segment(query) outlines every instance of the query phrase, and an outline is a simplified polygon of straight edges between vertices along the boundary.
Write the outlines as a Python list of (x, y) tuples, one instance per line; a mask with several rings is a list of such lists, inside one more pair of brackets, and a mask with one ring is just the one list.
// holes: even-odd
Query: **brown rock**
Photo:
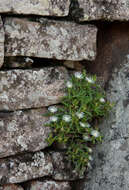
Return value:
[(30, 188), (27, 189), (29, 190), (71, 190), (70, 184), (67, 182), (58, 182), (50, 180), (46, 180), (42, 182), (40, 181), (35, 181), (30, 183)]
[(23, 188), (21, 186), (12, 184), (7, 184), (9, 185), (5, 185), (1, 187), (0, 186), (0, 190), (23, 190)]
[(4, 37), (5, 39), (3, 26), (2, 20), (0, 15), (0, 68), (3, 64), (4, 60)]
[(100, 20), (109, 20), (111, 21), (116, 20), (125, 21), (129, 20), (129, 4), (128, 0), (78, 0), (79, 7), (83, 14), (82, 18), (79, 19), (82, 21)]
[(50, 131), (49, 127), (44, 126), (47, 121), (47, 117), (43, 116), (46, 112), (46, 109), (37, 109), (37, 110), (17, 111), (16, 111), (12, 113), (0, 113), (0, 132), (1, 136), (0, 141), (0, 158), (8, 156), (27, 151), (32, 152), (34, 152), (43, 149), (49, 145), (46, 141), (46, 140)]
[(4, 71), (0, 71), (0, 110), (14, 110), (30, 108), (36, 108), (46, 106), (53, 104), (59, 103), (61, 99), (64, 94), (64, 80), (66, 80), (68, 76), (66, 69), (63, 67), (49, 67), (41, 69), (25, 70), (16, 70)]
[(5, 18), (5, 31), (6, 37), (5, 42), (6, 56), (28, 56), (50, 58), (55, 58), (59, 60), (83, 60), (85, 59), (90, 60), (94, 60), (96, 55), (96, 39), (97, 27), (90, 25), (82, 25), (70, 22), (59, 21), (45, 20), (47, 19), (42, 20), (42, 23), (34, 22), (30, 22), (30, 21), (13, 18)]
[(101, 24), (99, 25), (98, 36), (98, 49), (96, 59), (94, 62), (87, 64), (85, 60), (84, 63), (86, 65), (86, 69), (93, 74), (97, 74), (100, 78), (104, 80), (104, 84), (105, 82), (106, 84), (111, 77), (112, 71), (115, 67), (118, 67), (123, 64), (126, 55), (129, 54), (129, 24), (127, 23), (112, 23), (108, 24)]
[(16, 0), (5, 0), (7, 1), (0, 0), (0, 13), (7, 13), (20, 14), (24, 14), (24, 15), (28, 14), (46, 16), (66, 16), (68, 15), (70, 2), (69, 0), (58, 0), (54, 1), (50, 0)]

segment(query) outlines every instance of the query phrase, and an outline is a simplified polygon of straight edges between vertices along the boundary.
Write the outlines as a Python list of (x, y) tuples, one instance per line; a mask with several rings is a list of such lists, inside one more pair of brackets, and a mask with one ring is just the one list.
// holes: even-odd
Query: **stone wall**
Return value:
[[(115, 36), (117, 32), (114, 33), (113, 26), (110, 22), (118, 20), (125, 21), (129, 21), (129, 4), (128, 0), (42, 0), (0, 0), (0, 129), (1, 133), (0, 144), (0, 190), (62, 190), (79, 189), (77, 186), (73, 188), (73, 183), (83, 178), (85, 176), (80, 176), (73, 170), (71, 165), (66, 161), (65, 152), (60, 146), (48, 147), (46, 140), (50, 131), (50, 127), (44, 127), (49, 118), (43, 116), (46, 112), (49, 105), (59, 104), (61, 99), (64, 95), (64, 89), (65, 85), (64, 81), (68, 79), (71, 72), (75, 70), (81, 70), (86, 67), (90, 72), (98, 74), (105, 83), (108, 79), (116, 59), (111, 59), (115, 53), (116, 48), (126, 47), (122, 56), (126, 54), (129, 47), (122, 44), (124, 40), (117, 43), (118, 38), (124, 34), (123, 30), (118, 36), (115, 41), (111, 34)], [(92, 190), (97, 189), (102, 190), (106, 189), (104, 185), (99, 189), (98, 186), (92, 186), (92, 182), (84, 185), (83, 189), (88, 190)], [(127, 38), (129, 29), (127, 25), (128, 30), (125, 30), (125, 42)], [(102, 21), (109, 22), (109, 25), (103, 28), (104, 24)], [(112, 37), (109, 44), (108, 36)], [(100, 176), (103, 174), (100, 171)], [(107, 188), (108, 190), (113, 188)]]

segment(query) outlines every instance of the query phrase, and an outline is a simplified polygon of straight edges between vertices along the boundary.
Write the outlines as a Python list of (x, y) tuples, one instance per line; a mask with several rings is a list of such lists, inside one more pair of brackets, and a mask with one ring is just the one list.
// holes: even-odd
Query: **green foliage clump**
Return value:
[(49, 113), (48, 114), (50, 117), (50, 121), (48, 125), (53, 129), (53, 133), (50, 134), (47, 140), (50, 145), (56, 142), (65, 144), (67, 148), (67, 154), (68, 158), (74, 166), (75, 170), (81, 174), (83, 174), (86, 168), (91, 166), (90, 163), (93, 159), (91, 155), (92, 151), (92, 145), (102, 141), (102, 137), (99, 131), (99, 120), (103, 117), (108, 113), (112, 106), (107, 100), (106, 102), (105, 93), (101, 88), (96, 82), (96, 76), (88, 77), (85, 71), (83, 72), (77, 72), (72, 76), (70, 80), (66, 82), (66, 94), (63, 98), (60, 107), (50, 106), (48, 109)]

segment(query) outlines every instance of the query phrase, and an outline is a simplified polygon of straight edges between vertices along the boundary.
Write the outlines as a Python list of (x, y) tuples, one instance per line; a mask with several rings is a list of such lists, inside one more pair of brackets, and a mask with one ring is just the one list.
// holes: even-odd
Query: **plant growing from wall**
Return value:
[(87, 167), (91, 167), (90, 163), (93, 159), (91, 155), (92, 153), (92, 146), (98, 142), (101, 142), (102, 138), (99, 127), (99, 122), (100, 118), (104, 117), (108, 113), (112, 106), (107, 100), (106, 102), (105, 93), (101, 88), (96, 82), (96, 76), (88, 77), (85, 71), (83, 72), (77, 72), (72, 76), (70, 80), (66, 82), (66, 96), (62, 100), (60, 107), (50, 106), (48, 109), (48, 114), (50, 117), (50, 121), (48, 125), (53, 129), (53, 133), (50, 134), (48, 140), (50, 146), (55, 142), (62, 143), (66, 145), (67, 149), (67, 154), (68, 158), (74, 166), (76, 171), (82, 175)]

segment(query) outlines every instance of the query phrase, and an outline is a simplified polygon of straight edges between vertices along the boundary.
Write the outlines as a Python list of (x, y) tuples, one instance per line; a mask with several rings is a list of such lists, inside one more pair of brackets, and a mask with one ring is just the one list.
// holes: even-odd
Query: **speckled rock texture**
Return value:
[(100, 20), (107, 20), (114, 21), (112, 20), (128, 21), (129, 19), (129, 1), (127, 0), (78, 0), (78, 8), (80, 8), (82, 18), (81, 16), (80, 20), (83, 21)]
[(31, 108), (36, 108), (46, 106), (50, 106), (48, 105), (59, 103), (61, 98), (64, 96), (64, 80), (68, 79), (68, 74), (66, 69), (63, 67), (47, 67), (42, 69), (18, 70), (0, 71), (0, 110), (15, 110)]
[(24, 190), (21, 186), (12, 184), (8, 184), (8, 185), (1, 186), (0, 189), (1, 190)]
[(0, 0), (0, 13), (7, 13), (16, 14), (20, 14), (27, 15), (25, 14), (32, 15), (50, 16), (67, 16), (69, 12), (69, 8), (70, 2), (69, 0), (5, 0), (7, 1)]
[(23, 111), (18, 111), (6, 113), (0, 113), (0, 135), (1, 133), (0, 142), (0, 158), (8, 156), (17, 154), (23, 152), (29, 151), (30, 152), (35, 152), (39, 150), (43, 149), (48, 146), (48, 144), (46, 140), (50, 132), (50, 128), (43, 125), (48, 121), (47, 117), (42, 115), (46, 114), (46, 110), (44, 107), (43, 109), (39, 109)]
[(82, 189), (85, 190), (129, 190), (129, 55), (124, 63), (120, 67), (115, 69), (114, 73), (110, 82), (107, 92), (107, 96), (110, 101), (115, 103), (114, 107), (108, 118), (103, 122), (101, 127), (104, 138), (102, 145), (98, 145), (95, 149), (93, 169), (91, 171), (88, 175), (84, 185)]
[(51, 158), (49, 154), (41, 152), (37, 152), (34, 154), (30, 154), (30, 153), (22, 155), (17, 156), (17, 157), (1, 159), (0, 162), (0, 184), (13, 183), (18, 183), (23, 182), (28, 180), (33, 179), (40, 177), (47, 176), (51, 176), (53, 172), (53, 166)]
[(3, 64), (4, 60), (4, 44), (5, 36), (3, 24), (1, 17), (0, 15), (0, 68)]
[(30, 183), (30, 187), (26, 190), (71, 190), (71, 188), (68, 182), (58, 182), (50, 180), (46, 180), (42, 182), (40, 181), (35, 181)]
[(55, 169), (56, 171), (56, 180), (60, 181), (65, 180), (75, 180), (80, 178), (77, 174), (71, 167), (69, 162), (65, 160), (64, 155), (63, 153), (56, 152), (52, 152), (46, 153), (48, 152), (39, 151), (41, 152), (32, 153), (28, 153), (20, 155), (18, 155), (14, 157), (9, 157), (0, 159), (0, 185), (6, 184), (9, 183), (19, 183), (41, 177), (50, 177), (55, 179)]
[(5, 32), (6, 36), (5, 43), (5, 56), (28, 56), (48, 58), (52, 58), (60, 60), (83, 60), (85, 59), (90, 60), (94, 60), (96, 55), (96, 40), (97, 28), (92, 25), (82, 25), (71, 22), (59, 21), (50, 20), (42, 19), (42, 23), (28, 21), (26, 20), (14, 18), (5, 18)]

